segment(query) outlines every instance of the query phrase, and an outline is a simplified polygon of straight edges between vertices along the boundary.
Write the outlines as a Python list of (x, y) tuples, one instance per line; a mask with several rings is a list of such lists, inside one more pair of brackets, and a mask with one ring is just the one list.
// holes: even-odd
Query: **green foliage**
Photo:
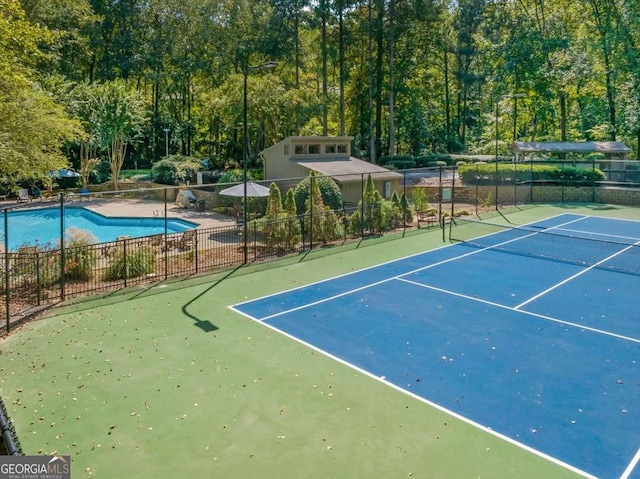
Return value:
[(413, 223), (413, 213), (406, 194), (403, 192), (400, 198), (400, 202), (399, 206), (402, 213), (402, 216), (404, 223)]
[(304, 222), (305, 233), (311, 237), (314, 242), (328, 242), (340, 238), (343, 234), (341, 222), (331, 206), (325, 206), (321, 189), (321, 184), (311, 171), (309, 186), (311, 190), (311, 194), (307, 196), (303, 220)]
[(569, 166), (547, 165), (515, 164), (498, 164), (496, 169), (496, 164), (476, 164), (474, 165), (463, 165), (458, 170), (460, 177), (465, 184), (492, 185), (496, 184), (496, 172), (498, 184), (512, 184), (516, 182), (532, 181), (537, 182), (548, 182), (553, 184), (588, 185), (604, 180), (605, 176), (600, 169), (583, 169)]
[(414, 187), (411, 191), (412, 200), (416, 213), (420, 213), (424, 211), (428, 206), (428, 197), (426, 192), (424, 188), (420, 187)]
[(0, 170), (4, 178), (13, 181), (23, 178), (34, 179), (44, 178), (47, 172), (67, 166), (67, 161), (62, 152), (63, 143), (81, 137), (83, 133), (80, 123), (70, 118), (60, 103), (48, 92), (43, 90), (36, 67), (47, 58), (39, 48), (51, 44), (55, 36), (43, 26), (30, 23), (21, 8), (21, 2), (6, 0), (0, 0)]
[(157, 183), (171, 185), (177, 184), (176, 176), (177, 178), (176, 164), (172, 161), (168, 159), (164, 159), (154, 164), (151, 171), (151, 175), (153, 180)]
[(285, 250), (288, 243), (287, 238), (288, 229), (287, 226), (287, 221), (282, 221), (287, 217), (283, 210), (281, 195), (279, 188), (275, 183), (271, 183), (269, 188), (270, 192), (267, 199), (266, 216), (258, 222), (258, 226), (264, 235), (264, 240), (268, 248), (272, 249)]
[[(80, 140), (103, 146), (101, 155), (112, 160), (116, 182), (119, 161), (158, 162), (165, 154), (165, 127), (169, 130), (169, 149), (188, 156), (211, 158), (220, 169), (241, 163), (246, 144), (249, 165), (259, 167), (259, 152), (291, 134), (353, 135), (353, 156), (369, 157), (372, 142), (378, 155), (389, 150), (392, 137), (400, 155), (378, 158), (391, 169), (455, 164), (447, 153), (471, 151), (504, 154), (513, 137), (540, 140), (620, 140), (630, 143), (637, 154), (640, 119), (639, 12), (637, 1), (572, 3), (565, 0), (546, 3), (543, 22), (536, 2), (400, 2), (395, 9), (383, 2), (371, 3), (371, 21), (359, 4), (332, 3), (319, 6), (301, 2), (124, 1), (0, 0), (0, 171), (16, 178), (64, 166), (67, 159), (78, 162), (76, 148)], [(125, 91), (144, 104), (142, 123), (128, 133), (106, 127), (105, 95), (98, 95), (96, 108), (69, 93), (70, 84), (98, 93), (105, 85)], [(375, 68), (369, 85), (368, 69), (362, 67), (369, 55), (367, 34), (371, 31)], [(114, 122), (123, 126), (132, 118), (120, 115), (138, 109), (109, 107)], [(253, 67), (267, 60), (279, 61), (277, 68), (266, 71)], [(248, 138), (244, 138), (243, 117), (245, 97)], [(394, 44), (394, 64), (383, 61)], [(375, 117), (374, 132), (369, 132), (369, 116)], [(508, 93), (525, 93), (516, 103)], [(439, 51), (437, 62), (426, 61)], [(375, 94), (368, 106), (369, 87)], [(96, 112), (94, 122), (86, 112)], [(323, 35), (323, 24), (331, 34)]]
[(65, 233), (66, 240), (65, 241), (65, 264), (64, 268), (65, 278), (75, 280), (89, 280), (93, 275), (97, 259), (97, 254), (93, 245), (99, 241), (90, 231), (73, 228), (69, 228)]
[(319, 189), (323, 204), (334, 210), (340, 210), (343, 206), (342, 194), (339, 187), (332, 178), (324, 176), (316, 176), (312, 173), (310, 176), (304, 179), (295, 187), (294, 194), (297, 209), (297, 213), (301, 214), (305, 212), (305, 205), (308, 199), (311, 182), (311, 177), (313, 176), (314, 182)]
[(134, 278), (143, 275), (153, 273), (155, 269), (156, 259), (156, 255), (154, 249), (148, 246), (129, 245), (125, 253), (124, 247), (119, 246), (115, 254), (111, 257), (104, 274), (104, 280), (108, 281), (121, 280), (128, 278)]
[[(387, 203), (392, 204), (392, 201), (384, 200), (376, 189), (371, 175), (369, 173), (363, 193), (363, 198), (358, 204), (356, 212), (351, 216), (349, 226), (349, 231), (354, 234), (361, 234), (365, 232), (375, 233), (383, 231), (387, 229), (389, 224), (392, 220), (389, 215), (393, 216), (392, 209), (387, 208), (383, 203)], [(399, 206), (396, 211), (400, 212)]]
[(397, 155), (393, 156), (381, 156), (379, 160), (379, 164), (384, 166), (388, 168), (399, 169), (406, 169), (415, 168), (417, 164), (415, 158), (409, 155)]
[(95, 168), (90, 176), (90, 182), (96, 184), (101, 184), (111, 179), (110, 163), (105, 160), (100, 162), (96, 168)]
[(174, 185), (178, 184), (179, 182), (194, 181), (196, 174), (201, 168), (201, 161), (192, 157), (187, 157), (179, 155), (173, 155), (154, 164), (151, 171), (151, 176), (154, 181), (161, 184)]
[(451, 155), (445, 154), (431, 154), (415, 157), (414, 160), (417, 167), (437, 167), (451, 165), (455, 164), (455, 159)]

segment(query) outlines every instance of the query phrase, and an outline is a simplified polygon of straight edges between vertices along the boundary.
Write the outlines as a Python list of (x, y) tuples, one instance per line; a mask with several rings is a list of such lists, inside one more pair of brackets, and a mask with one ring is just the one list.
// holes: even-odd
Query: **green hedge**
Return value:
[[(516, 182), (525, 182), (530, 181), (577, 185), (589, 185), (605, 179), (604, 173), (598, 169), (582, 169), (573, 167), (546, 165), (512, 164), (497, 164), (498, 184), (512, 184)], [(457, 169), (463, 182), (467, 184), (490, 185), (496, 184), (496, 164), (476, 164), (472, 165), (462, 165)]]

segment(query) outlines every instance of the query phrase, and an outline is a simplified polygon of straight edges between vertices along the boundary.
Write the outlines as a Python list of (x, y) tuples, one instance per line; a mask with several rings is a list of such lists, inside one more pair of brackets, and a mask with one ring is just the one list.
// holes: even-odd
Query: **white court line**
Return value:
[(620, 479), (628, 479), (628, 478), (640, 461), (640, 450), (639, 448), (634, 457), (620, 477)]
[(592, 475), (558, 459), (523, 443), (517, 441), (490, 428), (457, 413), (388, 381), (383, 377), (379, 377), (318, 347), (284, 331), (233, 308), (229, 307), (244, 316), (287, 337), (328, 357), (352, 369), (402, 393), (430, 406), (476, 428), (484, 432), (492, 435), (533, 454), (566, 469), (576, 473), (588, 479), (599, 479)]
[[(564, 231), (572, 233), (586, 233), (590, 235), (599, 236), (616, 239), (627, 240), (636, 242), (640, 239), (637, 237), (632, 237), (616, 235), (613, 235), (605, 233), (592, 232), (581, 230), (569, 229), (561, 228), (560, 231)], [(591, 240), (591, 238), (585, 237), (579, 237), (580, 239)], [(619, 243), (622, 244), (629, 244), (627, 243)], [(596, 241), (598, 240), (593, 240)]]
[[(234, 307), (275, 296), (293, 291), (328, 282), (351, 275), (390, 264), (430, 253), (437, 250), (456, 246), (456, 244), (447, 244), (447, 245), (429, 250), (386, 261), (381, 263), (325, 279), (277, 292), (257, 298), (237, 303), (229, 307), (235, 310)], [(546, 218), (521, 225), (520, 227), (530, 226), (541, 221), (545, 221), (561, 217), (567, 215), (567, 213), (559, 213), (559, 214)], [(577, 219), (564, 224), (558, 225), (558, 227), (588, 218), (590, 216), (581, 216)], [(488, 247), (482, 249), (490, 249)], [(467, 256), (466, 255), (460, 256), (461, 257)]]
[(397, 280), (409, 283), (424, 288), (433, 290), (454, 296), (486, 304), (503, 309), (504, 309), (550, 321), (601, 334), (637, 343), (640, 343), (640, 339), (634, 338), (580, 324), (555, 318), (548, 316), (524, 310), (519, 310), (515, 308), (486, 300), (439, 288), (414, 281), (398, 277)]
[[(375, 286), (419, 272), (450, 262), (458, 260), (488, 250), (532, 236), (540, 233), (533, 232), (524, 236), (512, 239), (485, 247), (479, 249), (475, 249), (467, 253), (450, 258), (434, 263), (391, 277), (353, 289), (319, 300), (263, 317), (258, 320), (265, 321), (273, 318), (320, 304)], [(547, 229), (554, 229), (578, 221), (584, 218), (579, 218)], [(259, 301), (265, 298), (285, 293), (275, 293), (256, 300), (246, 301), (248, 302)], [(247, 303), (244, 302), (229, 307), (235, 311), (239, 311), (235, 307)], [(340, 277), (340, 276), (328, 280), (324, 280), (317, 283), (326, 282)], [(348, 273), (342, 276), (346, 276), (354, 273)], [(391, 263), (398, 260), (387, 262)]]
[(602, 264), (611, 259), (619, 255), (636, 246), (640, 245), (640, 241), (639, 241), (633, 245), (630, 245), (623, 249), (582, 270), (575, 274), (556, 284), (534, 296), (514, 307), (516, 310), (535, 300), (557, 288), (582, 275), (597, 267)]

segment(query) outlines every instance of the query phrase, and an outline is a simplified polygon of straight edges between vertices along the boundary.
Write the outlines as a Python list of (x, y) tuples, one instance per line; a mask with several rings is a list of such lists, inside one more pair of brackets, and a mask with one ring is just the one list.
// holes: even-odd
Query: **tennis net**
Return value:
[(516, 226), (516, 227), (463, 218), (452, 218), (450, 223), (449, 238), (451, 242), (460, 242), (479, 248), (573, 264), (586, 267), (593, 267), (636, 275), (640, 275), (640, 241), (636, 238), (608, 236), (596, 233), (569, 231), (556, 228), (547, 228), (534, 225)]

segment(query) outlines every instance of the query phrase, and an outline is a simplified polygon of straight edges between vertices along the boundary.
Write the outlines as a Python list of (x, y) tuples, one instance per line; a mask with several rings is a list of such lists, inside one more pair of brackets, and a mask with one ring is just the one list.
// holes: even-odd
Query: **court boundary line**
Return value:
[(640, 240), (635, 243), (626, 247), (588, 267), (581, 270), (575, 274), (552, 286), (514, 307), (516, 310), (543, 296), (551, 291), (596, 268), (607, 261), (631, 249), (640, 245)]
[[(524, 236), (507, 240), (490, 246), (479, 248), (475, 248), (468, 252), (414, 269), (399, 275), (391, 276), (379, 281), (356, 288), (322, 299), (263, 317), (258, 320), (265, 321), (276, 317), (320, 304), (374, 286), (398, 279), (404, 276), (417, 273), (443, 264), (461, 259), (513, 242), (538, 234), (538, 232), (532, 232)], [(348, 273), (307, 285), (276, 293), (230, 306), (231, 310), (238, 311), (236, 307), (249, 303), (257, 301), (261, 301), (267, 298), (294, 291), (316, 284), (319, 284), (380, 266), (382, 266), (405, 259), (429, 253), (436, 250), (429, 250), (399, 259), (386, 262), (357, 271)], [(552, 229), (578, 221), (585, 217), (578, 218), (547, 229)], [(451, 244), (442, 248), (456, 246), (456, 244)]]
[[(562, 467), (590, 479), (598, 478), (578, 468), (520, 442), (448, 409), (392, 383), (338, 357), (266, 322), (270, 319), (316, 305), (394, 280), (398, 280), (444, 293), (476, 301), (572, 327), (624, 340), (640, 343), (638, 339), (591, 327), (492, 302), (412, 281), (403, 277), (425, 270), (531, 236), (544, 233), (541, 231), (534, 231), (530, 234), (478, 249), (391, 277), (325, 298), (258, 319), (236, 308), (243, 305), (342, 278), (375, 268), (412, 258), (461, 243), (452, 243), (436, 248), (390, 260), (353, 271), (249, 300), (228, 306), (232, 310), (251, 320), (259, 323), (283, 335), (379, 382), (462, 421)], [(559, 213), (559, 214), (521, 225), (526, 226), (564, 216), (575, 216), (572, 220), (545, 229), (545, 230), (560, 229), (564, 226), (591, 218), (601, 218), (593, 215), (578, 215), (570, 213)], [(640, 448), (620, 478), (627, 479), (640, 461)], [(599, 264), (639, 244), (638, 242), (597, 263)], [(594, 265), (560, 283), (556, 287), (593, 268)], [(578, 232), (589, 233), (585, 231), (574, 230)], [(486, 237), (498, 233), (489, 233)], [(626, 220), (635, 223), (636, 220)], [(569, 229), (564, 231), (574, 231)]]
[[(581, 324), (531, 312), (519, 308), (547, 292), (586, 272), (600, 263), (581, 270), (575, 275), (570, 277), (515, 307), (505, 305), (424, 284), (405, 279), (404, 277), (419, 272), (450, 262), (489, 250), (498, 246), (519, 240), (539, 233), (533, 232), (527, 235), (483, 248), (473, 250), (464, 254), (433, 263), (420, 268), (356, 288), (309, 303), (285, 310), (260, 318), (251, 318), (258, 321), (267, 321), (274, 318), (320, 304), (388, 282), (396, 280), (403, 281), (422, 287), (427, 288), (447, 294), (463, 298), (536, 317), (557, 323), (628, 341), (640, 343), (640, 339), (627, 336)], [(635, 246), (630, 244), (628, 247), (601, 261), (605, 261)], [(548, 229), (555, 228), (578, 221), (587, 217), (580, 217), (571, 221)], [(241, 303), (230, 307), (234, 311), (245, 314), (234, 307), (247, 303)], [(266, 297), (252, 301), (258, 301)]]
[(272, 325), (261, 320), (255, 318), (241, 311), (235, 310), (241, 315), (266, 327), (335, 361), (377, 381), (393, 389), (440, 411), (451, 416), (484, 432), (492, 435), (524, 450), (532, 454), (542, 458), (568, 470), (576, 473), (588, 479), (599, 479), (598, 477), (536, 449), (492, 429), (491, 427), (483, 425), (403, 388), (386, 380), (384, 377), (380, 377), (345, 360)]
[[(623, 235), (614, 235), (606, 233), (592, 232), (582, 231), (584, 230), (570, 229), (571, 228), (565, 229), (563, 228), (559, 231), (566, 231), (570, 233), (586, 233), (591, 234), (595, 236), (602, 236), (615, 239), (618, 238), (625, 240), (631, 240), (637, 243), (640, 239), (636, 237), (627, 236)], [(625, 243), (614, 241), (608, 241), (608, 243), (611, 243), (623, 245), (628, 245), (631, 243)], [(589, 241), (598, 241), (590, 238), (582, 237), (576, 237), (579, 239), (583, 239)], [(589, 218), (588, 216), (584, 218)]]
[(455, 292), (418, 282), (409, 280), (398, 276), (397, 280), (450, 295), (489, 305), (496, 307), (539, 318), (545, 320), (604, 335), (636, 343), (640, 343), (640, 339), (635, 338), (581, 324), (556, 318), (525, 310), (517, 309), (513, 307), (501, 304)]
[[(228, 307), (232, 309), (237, 306), (242, 306), (242, 305), (298, 290), (355, 274), (379, 267), (383, 266), (433, 252), (438, 250), (453, 247), (461, 243), (450, 243), (439, 247), (393, 259), (352, 271), (309, 283), (304, 285), (298, 286), (252, 299), (233, 304)], [(591, 217), (600, 218), (596, 216), (584, 215), (578, 215), (574, 213), (559, 213), (546, 218), (537, 220), (517, 226), (521, 227), (530, 226), (541, 221), (545, 221), (564, 216), (577, 216), (579, 217), (571, 222)], [(497, 233), (491, 233), (480, 237), (490, 236)], [(635, 222), (634, 220), (626, 220), (628, 221)]]
[(623, 473), (620, 477), (620, 479), (628, 479), (633, 471), (640, 461), (640, 447)]

